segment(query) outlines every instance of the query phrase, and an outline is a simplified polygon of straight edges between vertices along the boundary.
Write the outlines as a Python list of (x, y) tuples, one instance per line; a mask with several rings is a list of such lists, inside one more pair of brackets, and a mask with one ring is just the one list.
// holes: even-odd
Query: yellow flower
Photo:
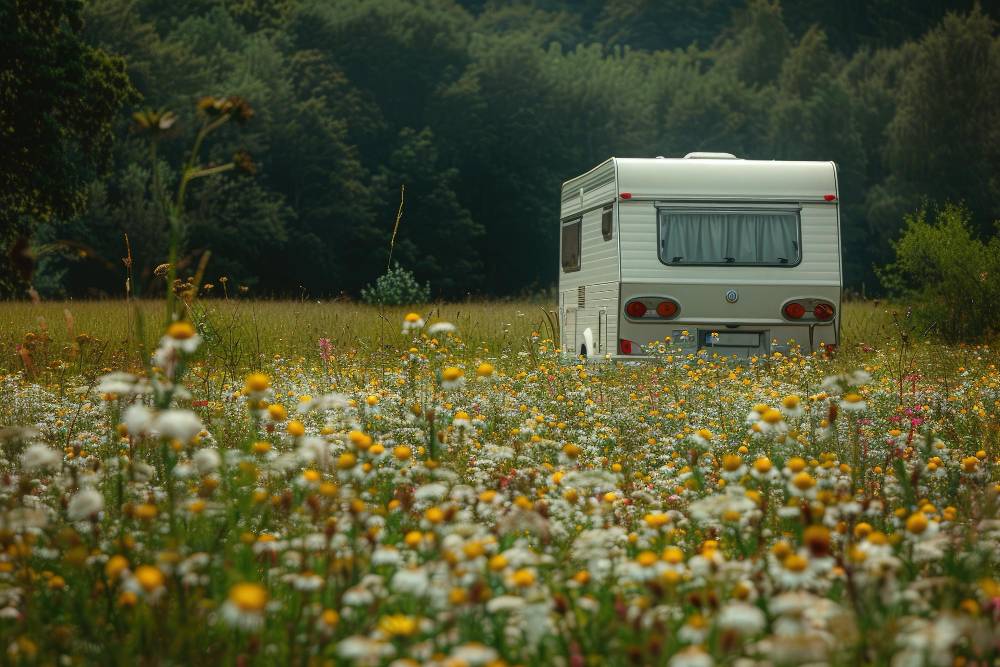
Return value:
[(571, 443), (567, 443), (563, 448), (563, 452), (567, 457), (576, 459), (580, 454), (582, 450), (579, 446)]
[(378, 622), (378, 628), (386, 634), (393, 637), (402, 636), (412, 636), (418, 629), (418, 623), (413, 617), (402, 614), (393, 614), (381, 617)]
[(801, 555), (792, 553), (784, 559), (783, 564), (786, 569), (793, 572), (801, 572), (805, 571), (809, 564), (807, 559)]
[(534, 572), (529, 569), (520, 569), (511, 574), (511, 580), (513, 584), (519, 587), (526, 587), (530, 586), (534, 583), (536, 578)]
[(916, 512), (909, 517), (906, 522), (906, 530), (913, 534), (921, 534), (928, 528), (929, 522), (925, 514), (921, 512)]
[(482, 362), (477, 368), (476, 372), (478, 377), (487, 378), (493, 375), (494, 369), (493, 365), (487, 362)]
[(268, 408), (268, 414), (273, 421), (279, 422), (284, 421), (287, 417), (287, 410), (282, 404), (271, 404)]
[(339, 623), (340, 619), (338, 612), (333, 609), (325, 609), (321, 615), (321, 620), (324, 625), (330, 628), (336, 627)]
[(372, 445), (373, 441), (372, 437), (359, 430), (353, 430), (348, 433), (348, 438), (355, 447), (362, 451), (367, 450)]
[(670, 516), (664, 513), (658, 512), (653, 512), (645, 515), (644, 519), (648, 526), (655, 528), (659, 528), (671, 522)]
[(782, 400), (782, 404), (786, 409), (793, 410), (797, 408), (802, 400), (798, 396), (794, 395), (788, 395)]
[(196, 329), (190, 322), (184, 321), (171, 323), (167, 329), (166, 335), (176, 340), (186, 340), (196, 336)]
[(135, 572), (135, 578), (144, 591), (151, 593), (156, 591), (163, 587), (165, 582), (165, 578), (163, 574), (157, 567), (148, 565), (140, 565)]
[(353, 468), (357, 461), (356, 456), (350, 452), (344, 452), (338, 457), (337, 464), (338, 469), (345, 470)]
[(637, 556), (637, 560), (638, 564), (644, 567), (650, 567), (656, 563), (658, 559), (655, 553), (651, 551), (643, 551)]
[(113, 581), (118, 579), (122, 572), (128, 568), (129, 564), (128, 559), (118, 553), (109, 558), (105, 566), (105, 573), (108, 579)]
[(410, 448), (408, 446), (400, 445), (393, 448), (393, 455), (396, 459), (400, 461), (404, 461), (410, 458), (412, 453)]
[(742, 464), (742, 458), (737, 455), (725, 455), (723, 458), (723, 468), (728, 472), (733, 472), (739, 469)]
[(257, 372), (251, 374), (246, 378), (245, 385), (246, 392), (257, 393), (265, 391), (270, 387), (270, 378), (265, 374)]
[(792, 484), (801, 491), (805, 491), (813, 487), (816, 483), (814, 478), (806, 472), (804, 471), (795, 475), (792, 479)]
[(442, 379), (447, 382), (451, 383), (457, 381), (464, 375), (464, 371), (459, 368), (451, 366), (453, 367), (446, 367), (442, 372)]
[(293, 420), (287, 424), (287, 430), (288, 434), (294, 437), (299, 437), (305, 434), (305, 426), (302, 422), (297, 420)]
[(230, 590), (228, 597), (229, 601), (242, 612), (260, 612), (264, 610), (268, 601), (268, 594), (266, 589), (259, 584), (253, 583), (242, 583), (234, 585)]
[(780, 411), (773, 408), (768, 408), (762, 413), (761, 418), (765, 423), (772, 424), (777, 424), (783, 420), (783, 416)]

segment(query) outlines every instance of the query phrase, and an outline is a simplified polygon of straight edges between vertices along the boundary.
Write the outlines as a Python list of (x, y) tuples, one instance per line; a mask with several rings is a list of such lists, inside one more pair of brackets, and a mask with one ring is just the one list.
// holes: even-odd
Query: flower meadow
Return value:
[(1000, 376), (993, 348), (927, 345), (919, 356), (900, 341), (856, 348), (848, 358), (793, 354), (734, 361), (679, 353), (663, 340), (650, 361), (587, 363), (562, 356), (550, 337), (534, 332), (519, 346), (466, 341), (461, 327), (412, 312), (393, 325), (389, 356), (321, 337), (310, 355), (272, 352), (260, 366), (233, 378), (211, 362), (212, 337), (186, 318), (168, 325), (144, 368), (100, 368), (89, 374), (68, 360), (55, 379), (30, 370), (31, 345), (18, 348), (26, 367), (0, 376), (0, 650), (7, 664), (512, 666), (666, 665), (673, 667), (793, 665), (987, 666), (1000, 661)]

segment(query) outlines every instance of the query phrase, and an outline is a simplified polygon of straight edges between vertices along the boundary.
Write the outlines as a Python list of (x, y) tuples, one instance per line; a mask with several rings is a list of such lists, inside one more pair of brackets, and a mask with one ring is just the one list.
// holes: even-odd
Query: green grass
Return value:
[[(395, 354), (401, 341), (400, 327), (407, 308), (381, 308), (359, 304), (333, 302), (201, 300), (191, 311), (204, 334), (215, 342), (212, 349), (226, 365), (242, 372), (257, 367), (272, 355), (318, 355), (318, 339), (327, 337), (336, 351), (352, 350), (365, 355)], [(123, 301), (56, 301), (37, 303), (21, 302), (0, 304), (0, 371), (10, 372), (24, 368), (16, 349), (30, 333), (36, 334), (34, 359), (39, 366), (70, 356), (77, 337), (84, 334), (96, 340), (84, 342), (85, 365), (104, 367), (139, 367), (137, 331), (141, 329), (146, 350), (154, 348), (163, 330), (165, 308), (163, 301), (134, 301), (130, 307)], [(416, 309), (428, 322), (447, 321), (456, 325), (468, 342), (498, 350), (511, 347), (521, 349), (531, 333), (536, 331), (549, 338), (553, 332), (545, 311), (555, 306), (531, 301), (487, 301), (430, 305)], [(47, 332), (48, 342), (39, 340), (36, 335)]]
[[(352, 303), (284, 301), (202, 300), (192, 309), (201, 329), (216, 343), (211, 350), (234, 372), (257, 368), (274, 354), (307, 356), (318, 354), (317, 340), (327, 337), (336, 351), (352, 350), (364, 355), (396, 354), (402, 339), (398, 333), (406, 308), (381, 308)], [(75, 357), (74, 344), (81, 333), (95, 340), (84, 341), (81, 368), (140, 367), (138, 330), (142, 329), (145, 349), (154, 348), (163, 328), (165, 307), (162, 301), (107, 301), (8, 302), (0, 305), (0, 371), (9, 373), (25, 367), (17, 348), (30, 332), (36, 334), (32, 358), (42, 368), (56, 360)], [(522, 350), (533, 331), (552, 338), (556, 304), (527, 301), (480, 301), (438, 304), (417, 309), (429, 323), (441, 320), (454, 323), (469, 343), (500, 351), (507, 349)], [(880, 347), (898, 337), (890, 315), (892, 308), (875, 302), (854, 302), (844, 304), (841, 347), (848, 356), (860, 345)], [(36, 337), (46, 332), (47, 342)]]

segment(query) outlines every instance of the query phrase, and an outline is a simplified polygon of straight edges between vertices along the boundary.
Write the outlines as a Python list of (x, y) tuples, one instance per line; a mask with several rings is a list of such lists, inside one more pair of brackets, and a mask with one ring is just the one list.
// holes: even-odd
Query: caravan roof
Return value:
[(615, 175), (617, 193), (628, 192), (633, 199), (749, 200), (823, 201), (826, 195), (837, 193), (836, 169), (833, 162), (743, 160), (721, 153), (695, 153), (683, 158), (611, 158), (584, 174), (563, 183), (563, 200), (582, 191), (586, 192), (606, 184), (611, 174)]

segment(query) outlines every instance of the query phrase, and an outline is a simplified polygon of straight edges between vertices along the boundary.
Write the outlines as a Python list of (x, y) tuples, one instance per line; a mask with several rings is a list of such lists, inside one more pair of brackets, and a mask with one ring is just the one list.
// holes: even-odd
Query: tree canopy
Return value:
[(871, 291), (878, 284), (873, 268), (888, 261), (905, 216), (928, 202), (964, 201), (982, 239), (992, 235), (1000, 210), (1000, 48), (995, 11), (967, 2), (925, 3), (740, 0), (570, 2), (566, 0), (184, 0), (168, 4), (151, 0), (60, 0), (43, 5), (5, 0), (2, 29), (22, 46), (0, 62), (4, 152), (14, 158), (3, 167), (3, 214), (32, 223), (34, 244), (73, 250), (50, 255), (36, 267), (35, 286), (53, 294), (78, 295), (120, 293), (123, 234), (129, 234), (139, 285), (152, 285), (152, 269), (165, 260), (167, 235), (151, 191), (153, 169), (142, 139), (127, 131), (139, 90), (146, 108), (177, 112), (175, 138), (161, 141), (158, 172), (171, 180), (197, 127), (193, 103), (203, 95), (241, 95), (257, 113), (241, 132), (222, 130), (214, 137), (207, 160), (225, 163), (238, 148), (249, 151), (258, 167), (254, 179), (198, 181), (187, 202), (189, 265), (201, 250), (212, 249), (208, 277), (249, 285), (259, 294), (353, 295), (385, 271), (402, 185), (406, 194), (393, 257), (442, 297), (513, 294), (550, 287), (555, 281), (559, 184), (609, 156), (681, 155), (698, 150), (731, 152), (746, 158), (835, 160), (840, 174), (845, 275), (849, 287)]
[(136, 92), (125, 73), (124, 60), (87, 43), (81, 36), (81, 2), (77, 0), (53, 0), (39, 3), (28, 0), (6, 0), (0, 4), (0, 34), (4, 47), (0, 51), (0, 174), (0, 246), (7, 260), (0, 263), (0, 291), (9, 291), (29, 277), (31, 266), (27, 238), (30, 222), (75, 216), (84, 204), (86, 187), (108, 163), (114, 140), (113, 125), (124, 103), (136, 100)]

